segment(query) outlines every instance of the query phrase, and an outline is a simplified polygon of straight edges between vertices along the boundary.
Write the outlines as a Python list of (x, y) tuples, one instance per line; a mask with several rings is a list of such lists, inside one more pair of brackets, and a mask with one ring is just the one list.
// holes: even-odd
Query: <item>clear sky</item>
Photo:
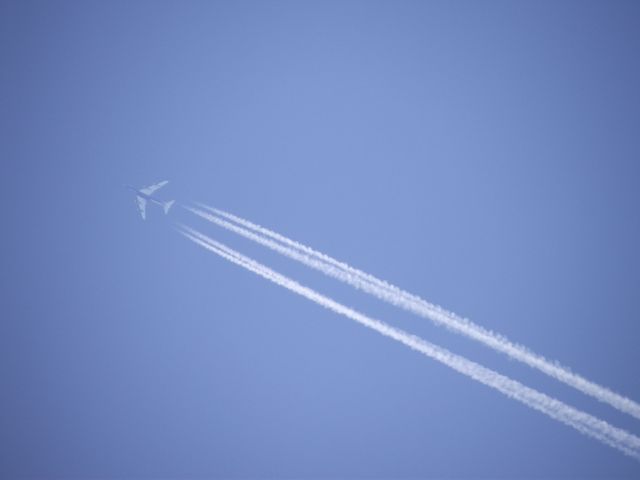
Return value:
[(225, 262), (176, 234), (172, 223), (183, 221), (350, 306), (422, 336), (640, 435), (640, 423), (493, 351), (323, 277), (175, 208), (167, 217), (153, 204), (142, 222), (124, 183), (144, 186), (167, 178), (171, 182), (158, 195), (181, 202), (196, 200), (231, 211), (304, 242), (467, 317), (636, 400), (640, 400), (638, 299), (640, 282), (640, 3), (634, 1), (282, 2), (0, 2), (1, 202), (3, 213), (0, 286), (0, 478), (315, 477), (640, 477), (639, 463), (383, 337)]

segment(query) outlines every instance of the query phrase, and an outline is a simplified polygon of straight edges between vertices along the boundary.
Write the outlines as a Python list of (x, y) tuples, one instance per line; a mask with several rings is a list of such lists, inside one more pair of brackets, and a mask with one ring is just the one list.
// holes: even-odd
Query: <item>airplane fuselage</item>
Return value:
[(141, 191), (141, 190), (130, 185), (125, 185), (125, 189), (126, 188), (133, 191), (137, 196), (156, 204), (162, 206), (165, 204), (161, 201), (156, 198)]

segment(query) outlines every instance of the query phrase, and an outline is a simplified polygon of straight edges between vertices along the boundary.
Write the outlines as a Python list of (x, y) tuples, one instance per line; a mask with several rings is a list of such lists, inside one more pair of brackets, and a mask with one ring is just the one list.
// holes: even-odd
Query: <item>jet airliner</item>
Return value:
[(138, 189), (130, 185), (125, 185), (126, 188), (135, 192), (136, 196), (136, 204), (143, 220), (146, 218), (146, 207), (147, 201), (162, 206), (165, 214), (167, 214), (176, 200), (172, 200), (164, 202), (151, 195), (160, 188), (161, 188), (169, 182), (165, 180), (156, 184), (146, 187)]

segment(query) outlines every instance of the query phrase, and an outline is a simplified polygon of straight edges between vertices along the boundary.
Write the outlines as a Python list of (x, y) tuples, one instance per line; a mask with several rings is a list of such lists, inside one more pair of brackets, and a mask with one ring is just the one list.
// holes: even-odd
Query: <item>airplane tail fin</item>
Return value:
[(171, 200), (166, 202), (165, 202), (163, 206), (165, 215), (166, 213), (167, 215), (169, 211), (173, 204), (174, 204), (175, 200)]

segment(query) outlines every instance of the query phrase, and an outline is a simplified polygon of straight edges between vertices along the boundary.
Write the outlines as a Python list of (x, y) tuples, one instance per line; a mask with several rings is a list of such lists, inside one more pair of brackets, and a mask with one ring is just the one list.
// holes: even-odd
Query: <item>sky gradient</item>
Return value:
[(373, 2), (0, 2), (0, 74), (3, 231), (0, 342), (0, 478), (430, 477), (639, 477), (639, 463), (444, 367), (209, 254), (175, 233), (174, 222), (186, 223), (345, 304), (416, 334), (640, 435), (640, 423), (495, 352), (312, 272), (175, 207), (167, 217), (152, 204), (143, 223), (124, 184), (143, 186), (169, 179), (158, 195), (179, 202), (202, 201), (268, 226), (468, 318), (635, 400), (640, 400), (638, 299), (640, 282), (640, 163), (640, 5), (636, 2)]

